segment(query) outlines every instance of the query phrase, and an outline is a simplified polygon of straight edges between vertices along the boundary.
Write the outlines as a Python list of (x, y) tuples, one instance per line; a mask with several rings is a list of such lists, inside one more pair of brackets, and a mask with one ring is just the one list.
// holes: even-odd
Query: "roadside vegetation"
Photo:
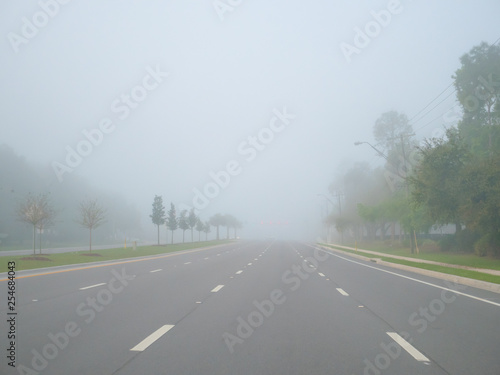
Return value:
[(182, 243), (165, 246), (145, 246), (137, 247), (135, 251), (131, 245), (126, 248), (120, 248), (97, 250), (91, 252), (75, 252), (55, 254), (44, 254), (16, 256), (5, 257), (6, 262), (0, 262), (0, 272), (6, 272), (8, 262), (16, 262), (16, 271), (52, 267), (57, 266), (77, 264), (98, 262), (138, 257), (165, 254), (185, 250), (230, 243), (232, 241), (226, 240), (207, 241), (188, 243)]
[[(414, 262), (410, 260), (405, 260), (393, 258), (389, 256), (386, 257), (364, 253), (360, 251), (346, 249), (331, 245), (321, 244), (344, 252), (365, 256), (372, 259), (380, 259), (387, 262), (405, 265), (412, 267), (424, 269), (448, 274), (483, 281), (500, 284), (500, 276), (490, 274), (476, 271), (459, 268), (449, 267), (438, 265)], [(493, 260), (493, 264), (481, 262), (475, 262), (480, 258), (474, 255), (466, 254), (461, 255), (455, 254), (440, 254), (444, 257), (434, 258), (421, 253), (420, 256), (412, 256), (416, 259), (422, 259), (445, 263), (477, 268), (484, 268), (496, 270), (500, 270), (500, 260)], [(376, 247), (370, 249), (364, 246), (362, 250), (370, 250), (388, 254), (409, 257), (413, 257), (408, 254), (408, 249), (400, 249), (395, 251), (379, 249)], [(485, 259), (483, 261), (489, 261)]]
[[(325, 196), (333, 207), (324, 219), (327, 242), (346, 243), (379, 241), (384, 245), (388, 239), (394, 248), (383, 245), (377, 247), (377, 251), (400, 251), (398, 255), (426, 257), (436, 261), (480, 264), (487, 269), (497, 267), (500, 257), (500, 46), (481, 43), (460, 58), (461, 67), (453, 74), (454, 82), (442, 94), (457, 97), (457, 109), (442, 116), (442, 125), (433, 131), (431, 137), (421, 140), (415, 139), (415, 132), (427, 125), (421, 123), (418, 115), (409, 120), (405, 114), (394, 111), (384, 113), (375, 122), (373, 129), (375, 145), (363, 140), (355, 142), (356, 146), (371, 147), (375, 155), (384, 159), (385, 167), (373, 168), (369, 162), (361, 162), (339, 173), (329, 188), (331, 199)], [(425, 239), (433, 239), (442, 253), (424, 251), (426, 246), (418, 246)], [(461, 253), (474, 254), (485, 259), (480, 261)], [(427, 106), (437, 105), (434, 101), (442, 100), (438, 97)], [(337, 233), (336, 240), (331, 239), (335, 229)]]

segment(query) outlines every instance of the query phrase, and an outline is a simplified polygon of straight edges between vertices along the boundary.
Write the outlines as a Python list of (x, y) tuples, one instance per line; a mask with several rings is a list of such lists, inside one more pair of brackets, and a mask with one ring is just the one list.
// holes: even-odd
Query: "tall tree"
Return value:
[(178, 228), (178, 223), (176, 211), (175, 207), (173, 203), (171, 203), (170, 210), (168, 211), (168, 215), (166, 220), (166, 224), (168, 229), (171, 230), (171, 243), (173, 244), (174, 231)]
[(188, 216), (187, 221), (191, 231), (191, 242), (193, 242), (193, 230), (197, 223), (198, 219), (198, 218), (195, 213), (194, 208), (191, 208), (191, 209)]
[(36, 254), (35, 246), (36, 234), (36, 228), (43, 230), (44, 227), (51, 225), (56, 214), (51, 204), (47, 194), (40, 194), (36, 195), (28, 194), (22, 202), (18, 204), (16, 212), (17, 219), (22, 222), (27, 223), (33, 226), (33, 253)]
[(463, 111), (463, 118), (458, 125), (463, 137), (471, 147), (471, 150), (474, 154), (491, 157), (492, 152), (500, 148), (500, 46), (492, 45), (483, 42), (479, 45), (474, 47), (460, 58), (461, 67), (455, 73), (453, 77), (458, 99)]
[(421, 149), (423, 158), (415, 173), (409, 180), (412, 186), (412, 200), (416, 206), (423, 205), (430, 219), (437, 224), (455, 223), (457, 233), (461, 230), (463, 221), (459, 210), (463, 197), (462, 172), (469, 159), (469, 155), (456, 128), (447, 129), (447, 140), (441, 139), (429, 139)]
[(211, 226), (209, 221), (208, 221), (203, 224), (203, 232), (204, 232), (206, 236), (205, 241), (209, 240), (208, 239), (208, 233), (212, 232), (211, 231)]
[(198, 236), (198, 241), (201, 241), (201, 232), (204, 231), (204, 224), (200, 218), (198, 217), (197, 216), (196, 227), (196, 231), (198, 231), (199, 237)]
[(412, 128), (406, 115), (395, 111), (390, 111), (382, 114), (376, 121), (373, 130), (375, 139), (377, 142), (386, 152), (395, 148), (396, 143), (400, 141), (401, 137), (406, 138), (413, 132)]
[(183, 232), (183, 244), (185, 241), (185, 231), (190, 228), (189, 222), (188, 219), (188, 214), (187, 210), (182, 210), (178, 219), (178, 223), (179, 227)]
[(163, 205), (163, 201), (162, 196), (155, 195), (154, 201), (152, 205), (152, 213), (149, 218), (151, 218), (153, 223), (157, 226), (157, 233), (158, 245), (160, 245), (160, 225), (163, 225), (165, 222), (165, 208)]
[(105, 222), (105, 215), (106, 211), (96, 200), (88, 199), (80, 202), (79, 209), (79, 217), (77, 221), (81, 226), (89, 230), (89, 252), (91, 252), (92, 246), (92, 230), (97, 228)]
[(219, 240), (219, 228), (221, 225), (225, 225), (225, 220), (223, 215), (219, 213), (214, 215), (209, 219), (209, 221), (211, 225), (216, 227), (216, 239)]

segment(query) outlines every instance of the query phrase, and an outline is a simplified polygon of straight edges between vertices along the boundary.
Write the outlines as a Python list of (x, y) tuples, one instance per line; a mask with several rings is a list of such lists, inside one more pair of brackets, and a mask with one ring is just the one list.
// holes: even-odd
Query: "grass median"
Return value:
[(186, 250), (231, 243), (233, 241), (227, 240), (221, 240), (219, 241), (207, 241), (179, 244), (155, 246), (144, 246), (138, 247), (134, 251), (132, 247), (96, 250), (91, 252), (85, 251), (51, 254), (45, 254), (13, 256), (4, 256), (0, 257), (0, 272), (7, 272), (8, 262), (15, 262), (17, 271), (66, 265), (88, 263), (121, 259), (163, 254)]
[[(330, 245), (320, 244), (325, 246), (348, 253), (356, 254), (371, 258), (380, 259), (387, 262), (404, 265), (444, 273), (493, 283), (500, 284), (500, 276), (493, 275), (476, 271), (430, 264), (414, 262), (413, 261), (397, 259), (389, 257), (379, 256), (358, 251), (346, 249)], [(474, 265), (464, 264), (458, 264), (460, 265), (464, 265), (472, 267), (478, 267)], [(428, 259), (421, 256), (420, 259), (434, 260), (435, 259)], [(435, 260), (440, 262), (450, 263), (442, 260)], [(481, 268), (498, 269), (491, 267), (483, 267)], [(372, 250), (376, 252), (380, 250)], [(401, 256), (407, 256), (402, 254), (401, 254)]]

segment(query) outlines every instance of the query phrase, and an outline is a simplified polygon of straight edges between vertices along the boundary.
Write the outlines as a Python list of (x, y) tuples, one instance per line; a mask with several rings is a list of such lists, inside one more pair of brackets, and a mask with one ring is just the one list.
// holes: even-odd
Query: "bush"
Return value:
[(488, 253), (492, 253), (493, 251), (491, 244), (491, 240), (489, 235), (483, 235), (474, 245), (474, 250), (475, 254), (482, 257), (488, 255)]
[(455, 235), (444, 235), (439, 241), (440, 251), (445, 252), (456, 251), (457, 247), (457, 243)]

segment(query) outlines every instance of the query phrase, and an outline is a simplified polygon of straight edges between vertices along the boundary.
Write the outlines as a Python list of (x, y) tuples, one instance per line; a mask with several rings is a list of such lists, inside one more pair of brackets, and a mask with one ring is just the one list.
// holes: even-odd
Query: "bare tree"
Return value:
[(81, 202), (79, 206), (79, 212), (80, 216), (77, 222), (83, 227), (89, 229), (89, 252), (91, 252), (92, 242), (92, 230), (98, 227), (105, 222), (105, 215), (106, 211), (95, 199), (93, 200), (88, 199)]
[[(37, 227), (41, 231), (46, 227), (52, 224), (55, 217), (56, 213), (52, 207), (49, 198), (47, 194), (40, 194), (36, 195), (28, 194), (24, 201), (19, 204), (16, 211), (16, 215), (19, 221), (33, 225), (33, 253), (36, 254), (35, 246), (36, 234)], [(40, 253), (41, 251), (41, 243), (40, 245)]]

